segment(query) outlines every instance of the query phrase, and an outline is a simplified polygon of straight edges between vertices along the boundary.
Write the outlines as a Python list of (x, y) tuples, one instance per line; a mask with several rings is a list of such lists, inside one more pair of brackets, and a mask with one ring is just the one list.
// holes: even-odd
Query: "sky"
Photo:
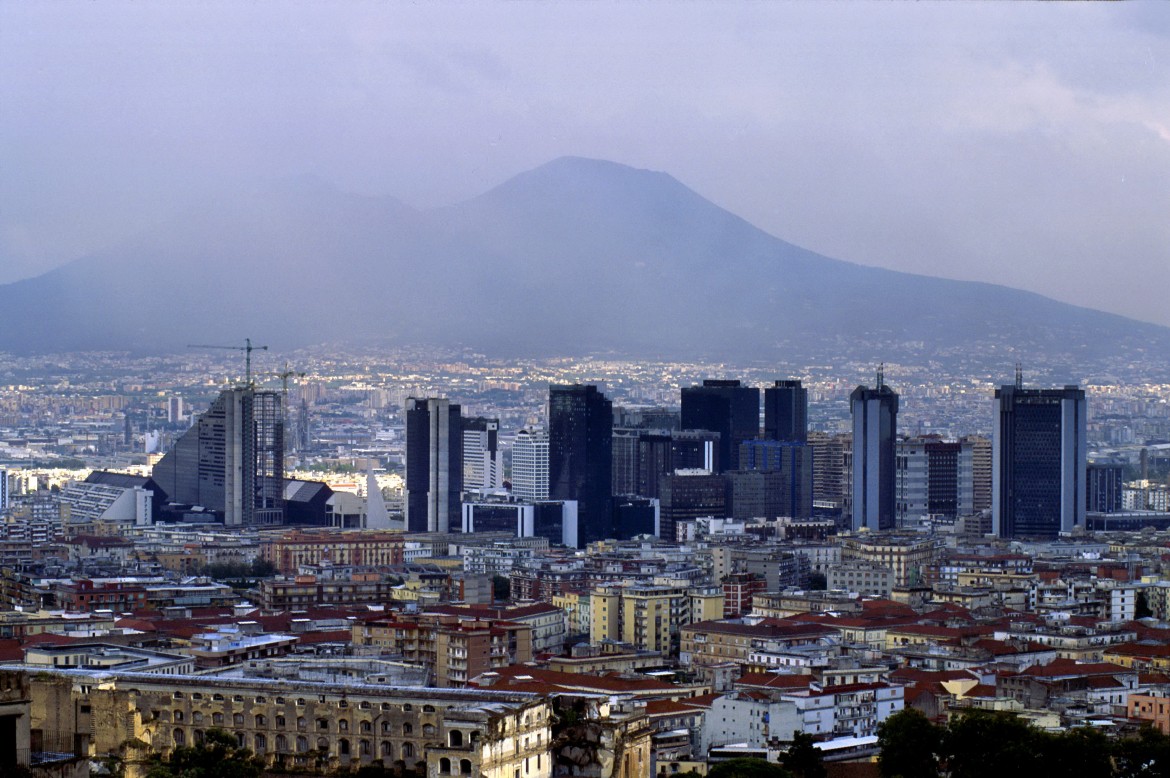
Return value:
[(164, 2), (0, 2), (0, 284), (27, 277), (117, 244), (231, 188), (311, 174), (349, 192), (393, 195), (418, 208), (462, 201), (560, 155), (590, 156), (669, 173), (695, 191), (776, 236), (835, 258), (911, 272), (1009, 285), (1074, 303), (1170, 326), (1170, 3), (974, 3), (650, 2), (646, 3)]

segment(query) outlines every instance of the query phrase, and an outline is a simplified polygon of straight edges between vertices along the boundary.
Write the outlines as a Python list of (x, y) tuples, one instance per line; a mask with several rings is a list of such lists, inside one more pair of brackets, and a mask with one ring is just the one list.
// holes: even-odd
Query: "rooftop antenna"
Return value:
[(1015, 365), (1015, 388), (1018, 390), (1023, 388), (1022, 367), (1022, 363), (1017, 361)]
[(198, 344), (189, 344), (188, 348), (226, 349), (231, 350), (244, 351), (246, 356), (246, 385), (249, 387), (253, 386), (251, 374), (251, 354), (253, 350), (268, 350), (268, 346), (254, 346), (249, 338), (245, 338), (245, 346), (233, 346)]

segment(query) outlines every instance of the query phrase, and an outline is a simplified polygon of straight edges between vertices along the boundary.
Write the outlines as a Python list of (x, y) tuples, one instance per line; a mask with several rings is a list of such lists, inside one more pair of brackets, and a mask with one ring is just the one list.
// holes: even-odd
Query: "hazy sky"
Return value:
[(250, 182), (309, 173), (352, 191), (393, 195), (418, 206), (457, 202), (560, 155), (594, 156), (669, 172), (694, 190), (779, 237), (843, 259), (902, 270), (1018, 286), (1068, 301), (1170, 325), (1170, 3), (540, 3), (320, 2), (40, 3), (0, 0), (0, 283), (33, 275), (148, 228), (192, 200)]

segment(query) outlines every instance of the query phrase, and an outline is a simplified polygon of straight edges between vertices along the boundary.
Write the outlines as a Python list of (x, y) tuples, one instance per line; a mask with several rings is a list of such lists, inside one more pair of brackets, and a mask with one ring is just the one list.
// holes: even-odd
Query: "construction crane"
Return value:
[[(290, 422), (290, 411), (288, 401), (288, 378), (304, 378), (307, 373), (291, 370), (287, 361), (285, 361), (284, 370), (281, 372), (266, 374), (278, 378), (282, 381), (282, 403), (284, 428), (286, 432), (291, 429)], [(296, 449), (295, 435), (294, 440), (293, 450)]]
[(231, 350), (244, 351), (246, 356), (246, 386), (252, 386), (251, 369), (251, 354), (253, 350), (268, 350), (268, 346), (253, 346), (250, 338), (245, 338), (245, 346), (233, 346), (198, 344), (189, 344), (188, 348), (226, 349)]

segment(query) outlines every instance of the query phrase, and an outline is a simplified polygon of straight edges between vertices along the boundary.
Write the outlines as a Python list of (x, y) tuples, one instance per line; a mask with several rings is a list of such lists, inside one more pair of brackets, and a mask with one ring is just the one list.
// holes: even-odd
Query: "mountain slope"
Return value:
[(646, 357), (774, 358), (781, 355), (897, 357), (904, 353), (1054, 356), (1087, 363), (1115, 354), (1170, 362), (1170, 330), (1000, 287), (899, 273), (830, 259), (772, 237), (700, 197), (669, 176), (596, 160), (563, 158), (518, 176), (471, 201), (421, 212), (390, 198), (353, 197), (311, 182), (223, 202), (109, 252), (85, 258), (37, 278), (0, 287), (0, 349), (24, 353), (78, 349), (170, 349), (190, 342), (239, 341), (245, 334), (279, 348), (340, 339), (375, 339), (468, 346), (503, 355), (612, 351)]

